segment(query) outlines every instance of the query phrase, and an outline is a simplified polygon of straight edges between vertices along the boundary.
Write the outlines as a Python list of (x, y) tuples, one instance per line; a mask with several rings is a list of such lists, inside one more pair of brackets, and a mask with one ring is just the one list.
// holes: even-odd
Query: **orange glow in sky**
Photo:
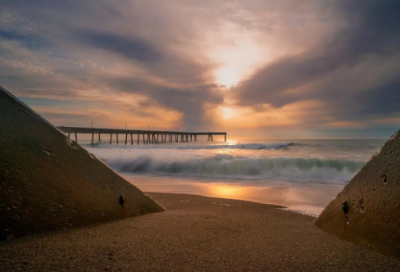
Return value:
[(229, 88), (237, 84), (240, 80), (240, 76), (237, 70), (233, 67), (224, 67), (217, 71), (216, 78), (218, 84), (223, 85)]
[[(397, 26), (387, 30), (387, 26), (397, 22), (398, 6), (380, 1), (369, 1), (357, 14), (346, 10), (349, 6), (342, 1), (334, 1), (327, 9), (324, 1), (187, 1), (173, 0), (157, 2), (149, 1), (119, 1), (111, 3), (113, 12), (102, 12), (110, 9), (111, 1), (64, 7), (61, 3), (34, 9), (21, 5), (14, 1), (0, 10), (0, 60), (0, 84), (56, 125), (87, 126), (93, 121), (101, 127), (123, 127), (127, 124), (132, 128), (176, 128), (203, 131), (226, 131), (240, 137), (273, 135), (280, 138), (297, 137), (301, 134), (330, 137), (368, 137), (387, 137), (397, 129), (400, 116), (398, 100), (400, 58), (398, 53)], [(371, 15), (376, 9), (375, 4), (389, 12), (380, 20)], [(369, 33), (371, 22), (366, 18), (377, 19), (374, 34)]]

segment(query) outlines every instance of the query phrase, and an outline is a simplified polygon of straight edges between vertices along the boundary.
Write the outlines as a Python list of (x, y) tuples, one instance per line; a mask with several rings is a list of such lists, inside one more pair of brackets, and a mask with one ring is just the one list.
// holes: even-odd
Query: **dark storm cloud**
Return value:
[(333, 92), (329, 94), (328, 98), (332, 100), (332, 105), (338, 109), (337, 114), (341, 119), (356, 120), (366, 120), (379, 117), (381, 118), (388, 117), (393, 117), (400, 114), (400, 77), (388, 82), (384, 82), (375, 87), (371, 87), (361, 92), (353, 92), (351, 89), (344, 92), (348, 94), (339, 99), (335, 98)]
[(223, 102), (223, 98), (220, 94), (213, 92), (211, 86), (198, 86), (190, 88), (173, 88), (152, 83), (145, 82), (129, 78), (109, 78), (103, 79), (102, 83), (121, 92), (132, 94), (141, 94), (152, 98), (152, 100), (145, 100), (141, 106), (146, 106), (159, 105), (163, 107), (174, 109), (184, 114), (182, 122), (188, 128), (207, 126), (210, 123), (204, 118), (205, 106), (208, 104), (219, 104)]
[[(3, 84), (18, 90), (18, 94), (41, 97), (48, 96), (66, 99), (79, 99), (85, 95), (83, 89), (97, 89), (101, 91), (109, 86), (115, 94), (121, 93), (140, 94), (148, 98), (149, 103), (181, 112), (183, 116), (181, 121), (186, 126), (207, 125), (204, 115), (206, 103), (221, 103), (222, 99), (211, 92), (213, 86), (204, 81), (204, 74), (208, 67), (207, 64), (201, 63), (201, 56), (194, 59), (187, 58), (177, 50), (170, 49), (181, 45), (179, 39), (167, 39), (169, 28), (156, 20), (149, 20), (135, 8), (142, 4), (125, 1), (119, 1), (112, 5), (110, 1), (84, 1), (80, 2), (70, 1), (52, 1), (42, 0), (35, 2), (18, 0), (7, 2), (7, 7), (18, 15), (17, 21), (10, 22), (7, 29), (0, 28), (0, 38), (18, 42), (18, 45), (24, 46), (35, 54), (51, 41), (51, 48), (47, 48), (51, 56), (66, 58), (69, 61), (59, 60), (50, 64), (51, 71), (46, 74), (32, 74), (32, 70), (37, 69), (46, 62), (38, 61), (34, 68), (30, 62), (28, 68), (19, 61), (15, 66), (14, 61), (18, 59), (18, 55), (13, 55), (12, 66), (24, 68), (16, 71), (0, 63), (0, 78)], [(82, 62), (92, 60), (101, 62), (98, 66), (107, 65), (110, 60), (122, 63), (128, 68), (135, 67), (144, 74), (170, 84), (152, 83), (148, 77), (138, 77), (133, 74), (132, 78), (124, 79), (114, 84), (107, 81), (109, 75), (101, 73), (101, 69), (89, 69), (80, 66)], [(86, 61), (74, 56), (78, 52), (88, 52)], [(151, 30), (153, 35), (141, 30), (145, 27)], [(28, 27), (30, 36), (25, 33)], [(196, 87), (204, 83), (205, 87)], [(107, 60), (102, 64), (102, 57)], [(112, 58), (118, 54), (120, 58)], [(175, 84), (175, 88), (167, 87)], [(124, 12), (131, 9), (130, 13)]]
[(161, 53), (156, 50), (154, 46), (142, 39), (130, 37), (126, 37), (111, 33), (102, 33), (91, 31), (81, 31), (77, 33), (81, 41), (95, 48), (98, 48), (110, 51), (123, 56), (130, 59), (147, 62), (153, 62), (160, 61), (161, 57)]
[[(395, 0), (383, 1), (368, 1), (338, 1), (332, 2), (339, 13), (339, 20), (345, 20), (346, 26), (338, 33), (334, 34), (330, 40), (323, 42), (322, 46), (309, 50), (302, 54), (283, 58), (262, 69), (251, 79), (240, 84), (235, 91), (239, 104), (251, 106), (266, 103), (278, 107), (301, 100), (316, 99), (323, 101), (334, 111), (337, 116), (345, 120), (359, 119), (363, 116), (380, 115), (387, 115), (399, 113), (400, 103), (400, 82), (399, 77), (379, 80), (373, 86), (367, 87), (361, 92), (353, 88), (341, 89), (340, 78), (333, 87), (331, 82), (327, 84), (319, 84), (318, 88), (306, 87), (314, 82), (324, 80), (342, 69), (350, 69), (361, 64), (367, 59), (372, 57), (389, 61), (400, 54), (400, 1)], [(354, 78), (355, 84), (360, 81), (366, 78)], [(371, 76), (379, 72), (380, 67), (376, 67), (376, 71), (372, 72)], [(302, 91), (292, 91), (300, 87)]]
[[(400, 60), (400, 1), (356, 0), (298, 1), (294, 0), (182, 1), (99, 0), (95, 1), (0, 0), (0, 83), (18, 95), (40, 98), (64, 99), (72, 102), (87, 101), (94, 107), (105, 101), (111, 105), (123, 105), (125, 112), (139, 116), (145, 107), (158, 106), (163, 109), (154, 113), (155, 118), (165, 110), (182, 112), (182, 123), (185, 127), (208, 126), (214, 121), (206, 116), (234, 103), (231, 95), (237, 98), (237, 103), (259, 113), (306, 100), (318, 100), (314, 116), (304, 114), (304, 124), (319, 125), (329, 122), (362, 121), (369, 118), (391, 118), (400, 116), (399, 80)], [(251, 74), (254, 68), (267, 61), (271, 62), (249, 79), (231, 90), (214, 83), (219, 68), (235, 69), (242, 65)], [(121, 102), (126, 94), (141, 95), (139, 106)], [(250, 52), (255, 44), (267, 47), (264, 51)], [(254, 58), (259, 60), (243, 61), (247, 53)], [(282, 46), (282, 51), (273, 49)], [(327, 107), (321, 110), (321, 104)]]
[(42, 48), (46, 46), (50, 46), (48, 42), (41, 39), (35, 35), (27, 33), (19, 33), (12, 31), (5, 30), (0, 28), (0, 39), (2, 39), (21, 42), (24, 46), (28, 48), (28, 49), (35, 50)]

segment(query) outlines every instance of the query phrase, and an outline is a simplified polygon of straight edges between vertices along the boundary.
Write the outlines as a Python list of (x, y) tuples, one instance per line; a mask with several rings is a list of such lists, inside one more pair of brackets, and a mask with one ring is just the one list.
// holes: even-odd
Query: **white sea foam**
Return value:
[(361, 168), (364, 162), (349, 161), (343, 160), (324, 160), (313, 158), (260, 158), (238, 157), (218, 154), (207, 158), (197, 158), (186, 160), (180, 160), (175, 158), (168, 160), (147, 156), (141, 156), (133, 158), (121, 158), (105, 159), (105, 162), (117, 171), (123, 173), (146, 174), (159, 174), (187, 176), (210, 177), (221, 178), (223, 177), (247, 179), (262, 179), (295, 182), (314, 182), (323, 183), (325, 182), (344, 183), (350, 180), (355, 173)]
[[(92, 153), (105, 162), (112, 168), (126, 177), (133, 180), (134, 184), (147, 191), (182, 192), (257, 201), (282, 205), (294, 210), (316, 215), (343, 187), (357, 172), (368, 159), (380, 148), (384, 141), (380, 140), (287, 140), (283, 141), (275, 140), (246, 140), (222, 142), (207, 142), (203, 141), (183, 143), (168, 143), (153, 145), (124, 145), (120, 138), (119, 145), (110, 145), (106, 143), (91, 145), (83, 145)], [(89, 137), (86, 141), (91, 142)]]
[[(114, 145), (113, 148), (122, 149), (130, 148), (137, 149), (165, 149), (188, 150), (205, 150), (228, 149), (236, 149), (253, 150), (276, 149), (285, 148), (294, 144), (289, 142), (287, 143), (261, 144), (262, 143), (236, 144), (189, 144), (185, 143), (177, 144), (171, 144), (165, 143), (167, 144), (145, 145), (135, 145), (131, 146), (127, 145)], [(98, 148), (109, 148), (110, 146), (106, 144), (95, 144), (94, 146)], [(84, 145), (88, 147), (93, 147), (93, 145)]]

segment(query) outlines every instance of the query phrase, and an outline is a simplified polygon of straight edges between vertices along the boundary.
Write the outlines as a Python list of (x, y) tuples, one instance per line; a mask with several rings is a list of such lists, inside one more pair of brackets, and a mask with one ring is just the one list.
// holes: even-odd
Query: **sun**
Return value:
[(237, 116), (237, 111), (235, 109), (228, 107), (221, 107), (222, 118), (225, 119), (229, 119), (233, 118)]
[(218, 84), (223, 85), (229, 88), (235, 86), (240, 81), (240, 77), (238, 71), (232, 67), (224, 67), (222, 68), (216, 72), (216, 76), (217, 82)]

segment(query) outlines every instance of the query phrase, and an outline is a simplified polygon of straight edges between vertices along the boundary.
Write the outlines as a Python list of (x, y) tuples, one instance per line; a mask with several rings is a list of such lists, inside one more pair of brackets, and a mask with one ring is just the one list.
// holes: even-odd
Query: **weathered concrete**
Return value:
[[(133, 216), (153, 212), (163, 211), (163, 208), (96, 158), (57, 129), (5, 90), (0, 87), (0, 240), (15, 236), (19, 236), (118, 219), (125, 216)], [(123, 205), (120, 205), (120, 198), (123, 194)]]
[(362, 168), (343, 190), (325, 209), (317, 219), (315, 223), (318, 227), (336, 235), (341, 238), (366, 247), (390, 256), (400, 259), (400, 133), (398, 132), (389, 139), (383, 147), (380, 152), (373, 156), (371, 160)]

